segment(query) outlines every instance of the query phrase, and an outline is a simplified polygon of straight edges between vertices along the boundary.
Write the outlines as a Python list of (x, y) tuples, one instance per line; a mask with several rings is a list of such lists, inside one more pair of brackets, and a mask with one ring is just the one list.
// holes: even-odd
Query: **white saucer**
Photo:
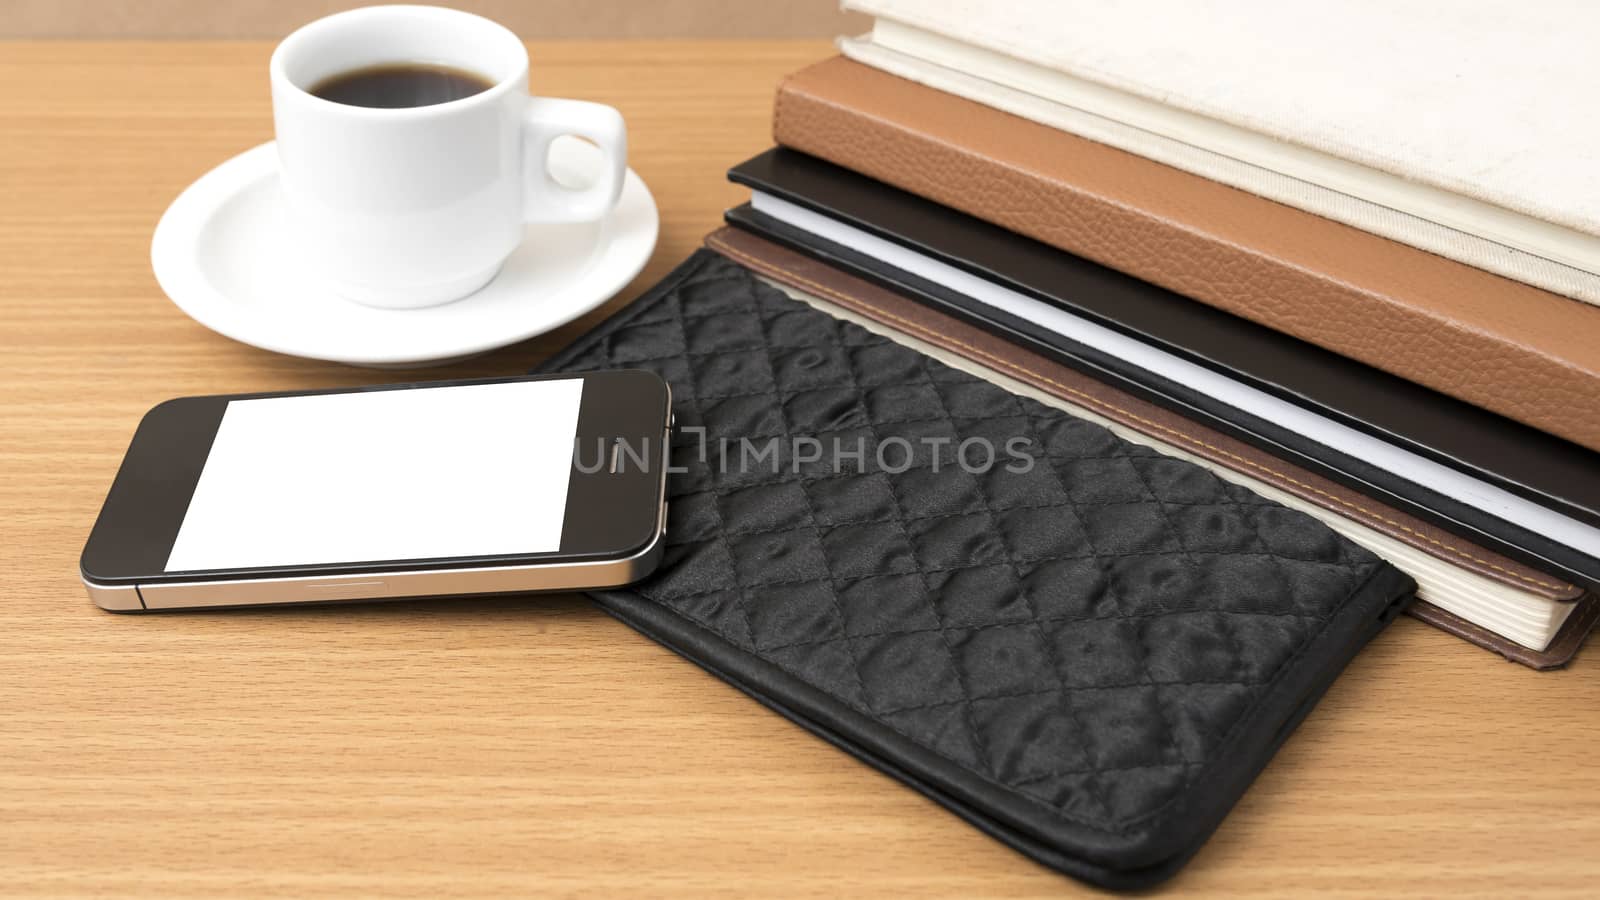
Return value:
[[(155, 230), (151, 251), (154, 272), (162, 289), (181, 310), (206, 327), (243, 343), (286, 354), (363, 366), (392, 367), (440, 364), (506, 346), (556, 328), (598, 307), (628, 284), (649, 259), (657, 239), (659, 220), (654, 200), (642, 180), (629, 169), (618, 208), (602, 223), (527, 226), (523, 242), (488, 286), (459, 301), (424, 309), (388, 310), (363, 306), (337, 297), (295, 258), (278, 187), (276, 147), (269, 142), (238, 155), (198, 179), (171, 204)], [(599, 155), (581, 141), (561, 140), (551, 148), (551, 172), (564, 184), (582, 184)]]

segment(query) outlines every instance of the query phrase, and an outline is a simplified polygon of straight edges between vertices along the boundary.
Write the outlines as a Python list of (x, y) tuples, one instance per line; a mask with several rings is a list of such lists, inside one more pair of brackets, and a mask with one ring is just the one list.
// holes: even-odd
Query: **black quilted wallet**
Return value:
[[(1043, 864), (1102, 886), (1137, 889), (1167, 878), (1195, 853), (1274, 751), (1360, 647), (1400, 610), (1414, 588), (1408, 577), (1310, 518), (1064, 413), (1016, 395), (788, 297), (729, 260), (702, 249), (656, 287), (546, 364), (545, 372), (631, 367), (653, 370), (672, 383), (677, 424), (669, 489), (668, 547), (658, 572), (638, 585), (592, 595), (601, 607), (858, 758), (913, 786), (974, 825)], [(984, 469), (976, 437), (1002, 448), (1021, 438), (1031, 467), (1005, 452)]]

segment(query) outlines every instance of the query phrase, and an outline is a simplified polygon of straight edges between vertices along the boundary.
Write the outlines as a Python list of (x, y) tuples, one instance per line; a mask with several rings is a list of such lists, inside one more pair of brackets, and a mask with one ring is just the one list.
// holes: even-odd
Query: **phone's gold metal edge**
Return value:
[(248, 579), (144, 585), (140, 587), (100, 585), (83, 578), (89, 597), (104, 610), (122, 611), (341, 602), (438, 596), (569, 590), (619, 586), (636, 580), (652, 570), (663, 552), (665, 508), (663, 504), (661, 525), (649, 546), (624, 559), (536, 565), (425, 570), (312, 577)]
[(650, 543), (634, 555), (622, 559), (564, 563), (352, 574), (339, 576), (247, 579), (141, 585), (106, 585), (91, 581), (80, 572), (80, 578), (91, 600), (102, 609), (115, 612), (166, 609), (184, 609), (409, 599), (423, 597), (588, 589), (621, 586), (639, 579), (653, 570), (663, 553), (667, 519), (665, 452), (675, 422), (668, 385), (668, 419), (665, 428), (656, 531)]

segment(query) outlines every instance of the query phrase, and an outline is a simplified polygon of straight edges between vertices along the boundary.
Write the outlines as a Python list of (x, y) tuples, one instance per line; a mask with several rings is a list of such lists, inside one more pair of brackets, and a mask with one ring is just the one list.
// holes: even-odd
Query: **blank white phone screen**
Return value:
[(582, 378), (240, 400), (228, 404), (167, 561), (166, 572), (551, 552), (559, 550), (583, 385)]

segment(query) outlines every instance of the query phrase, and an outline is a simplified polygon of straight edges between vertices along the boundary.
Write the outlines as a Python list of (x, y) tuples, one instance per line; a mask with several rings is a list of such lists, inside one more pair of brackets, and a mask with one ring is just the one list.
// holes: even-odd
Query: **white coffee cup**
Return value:
[[(529, 97), (529, 59), (524, 45), (511, 31), (485, 18), (446, 8), (394, 5), (353, 9), (312, 22), (289, 35), (272, 54), (270, 71), (281, 185), (300, 250), (338, 294), (366, 305), (393, 308), (423, 307), (462, 298), (486, 284), (523, 239), (523, 224), (598, 220), (616, 206), (626, 171), (626, 131), (620, 114), (610, 106), (573, 100)], [(356, 107), (317, 97), (310, 90), (332, 76), (374, 66), (410, 63), (446, 66), (481, 76), (494, 86), (475, 95), (435, 105), (400, 108)], [(598, 146), (604, 170), (587, 188), (569, 189), (550, 176), (546, 161), (552, 140), (574, 134)]]

